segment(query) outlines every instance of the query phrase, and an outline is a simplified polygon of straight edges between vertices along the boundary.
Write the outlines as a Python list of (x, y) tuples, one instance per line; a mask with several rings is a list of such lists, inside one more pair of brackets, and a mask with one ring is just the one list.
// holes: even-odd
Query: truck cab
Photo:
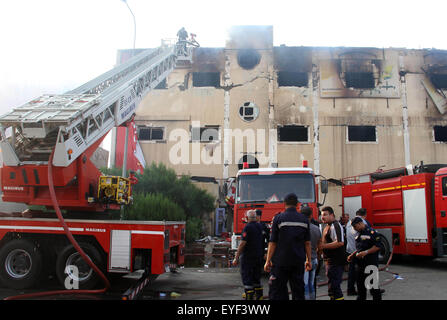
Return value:
[(315, 176), (313, 170), (307, 167), (307, 163), (305, 161), (303, 167), (271, 168), (262, 168), (250, 169), (245, 164), (243, 169), (238, 171), (236, 178), (236, 190), (235, 201), (233, 209), (234, 214), (233, 223), (232, 249), (237, 249), (240, 241), (240, 236), (246, 223), (246, 211), (253, 209), (258, 209), (262, 210), (262, 222), (266, 223), (270, 228), (274, 216), (284, 210), (284, 197), (288, 194), (294, 192), (297, 196), (299, 201), (298, 210), (305, 206), (312, 208), (314, 218), (318, 219), (318, 188), (315, 181)]

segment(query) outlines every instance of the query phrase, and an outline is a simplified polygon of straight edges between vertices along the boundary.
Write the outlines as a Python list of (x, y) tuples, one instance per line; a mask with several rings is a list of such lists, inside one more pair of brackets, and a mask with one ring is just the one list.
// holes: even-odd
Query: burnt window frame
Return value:
[[(162, 126), (152, 126), (142, 125), (138, 125), (137, 128), (137, 140), (141, 142), (155, 143), (158, 142), (165, 142), (166, 140), (166, 128)], [(160, 139), (152, 139), (152, 130), (161, 130), (162, 132), (162, 138)], [(143, 130), (150, 130), (150, 139), (140, 139), (140, 132)]]
[[(277, 142), (283, 144), (311, 144), (310, 130), (310, 126), (309, 125), (291, 124), (288, 124), (284, 125), (278, 125), (277, 128)], [(286, 141), (280, 140), (280, 129), (286, 127), (298, 127), (305, 128), (307, 131), (307, 140), (297, 141)]]
[[(433, 126), (432, 135), (432, 141), (435, 143), (447, 143), (447, 130), (447, 126), (438, 125), (434, 125), (436, 126)], [(437, 136), (436, 129), (438, 128), (442, 128), (445, 132), (441, 134), (446, 136), (446, 139), (444, 140), (436, 140)]]
[[(221, 126), (217, 125), (206, 125), (198, 127), (190, 125), (190, 142), (199, 143), (214, 143), (220, 141), (221, 141)], [(217, 134), (217, 139), (209, 140), (202, 140), (204, 130), (210, 130), (208, 129), (214, 130), (212, 129), (216, 130)], [(196, 139), (195, 133), (192, 131), (199, 129), (199, 133), (200, 135), (199, 139)]]
[[(277, 84), (278, 88), (281, 87), (292, 87), (305, 88), (309, 88), (309, 73), (307, 72), (291, 71), (287, 71), (279, 70), (281, 71), (277, 71)], [(287, 84), (280, 84), (280, 78), (282, 78), (281, 75), (288, 75), (290, 76), (292, 74), (296, 74), (305, 75), (306, 79), (306, 81), (299, 82), (301, 83), (305, 83), (305, 85)], [(290, 81), (289, 83), (292, 82), (294, 81)]]
[[(349, 144), (378, 144), (378, 133), (377, 126), (371, 125), (346, 125), (346, 143)], [(349, 132), (350, 128), (354, 128), (363, 127), (370, 127), (374, 128), (375, 140), (350, 140), (350, 136)]]
[[(352, 72), (345, 72), (344, 75), (344, 80), (346, 84), (346, 88), (351, 88), (361, 90), (370, 90), (376, 88), (374, 74), (373, 72), (354, 72), (350, 71)], [(371, 79), (368, 79), (369, 83), (369, 86), (363, 85), (356, 85), (359, 84), (365, 84), (366, 80), (362, 79), (363, 80), (357, 80), (360, 78), (359, 74), (366, 74), (370, 75)], [(353, 80), (360, 81), (354, 86), (355, 85), (350, 85)], [(351, 76), (356, 75), (353, 77)]]
[(429, 76), (430, 81), (437, 90), (447, 90), (447, 73), (430, 73)]
[[(373, 57), (361, 57), (344, 57), (339, 60), (339, 75), (342, 82), (345, 88), (356, 90), (372, 90), (376, 88), (379, 83), (380, 79), (380, 75), (382, 71), (382, 64), (381, 60)], [(371, 76), (369, 80), (369, 85), (362, 85), (368, 81), (363, 81), (363, 83), (352, 85), (351, 81), (359, 78), (361, 74), (365, 75), (367, 74)], [(362, 55), (358, 53), (354, 55)]]
[[(192, 87), (195, 88), (220, 88), (221, 86), (221, 72), (192, 72)], [(198, 84), (194, 81), (199, 81), (197, 78), (198, 75), (202, 75), (205, 74), (212, 74), (216, 77), (213, 82), (213, 84), (200, 85), (196, 85)], [(204, 82), (204, 80), (202, 78), (200, 81)]]

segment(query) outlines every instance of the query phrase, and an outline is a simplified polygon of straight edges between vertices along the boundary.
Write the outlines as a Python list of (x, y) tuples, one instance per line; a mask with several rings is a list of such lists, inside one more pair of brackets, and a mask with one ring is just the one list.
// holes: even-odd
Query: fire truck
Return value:
[[(177, 42), (141, 52), (111, 70), (65, 94), (46, 94), (19, 107), (0, 117), (0, 145), (4, 165), (0, 170), (3, 201), (24, 203), (35, 209), (22, 214), (2, 214), (0, 218), (0, 280), (3, 285), (17, 290), (36, 286), (43, 274), (53, 271), (63, 286), (68, 280), (77, 283), (78, 287), (87, 289), (95, 287), (100, 279), (96, 267), (109, 276), (114, 273), (126, 274), (143, 269), (144, 278), (141, 282), (147, 283), (148, 277), (168, 271), (171, 266), (184, 264), (185, 230), (185, 221), (123, 221), (115, 219), (108, 213), (113, 209), (118, 209), (132, 201), (131, 189), (136, 180), (132, 174), (127, 178), (102, 175), (90, 159), (109, 131), (114, 127), (122, 126), (131, 127), (137, 106), (142, 99), (165, 78), (178, 65), (190, 63), (193, 48), (185, 43)], [(34, 210), (40, 207), (47, 210)]]
[(383, 245), (381, 253), (386, 256), (393, 250), (393, 254), (400, 254), (431, 257), (439, 257), (447, 255), (447, 164), (431, 164), (427, 165), (422, 163), (417, 165), (370, 173), (342, 179), (342, 186), (343, 212), (353, 218), (357, 210), (362, 207), (367, 210), (367, 219), (382, 236), (381, 241)]
[[(273, 219), (276, 214), (285, 210), (284, 203), (284, 197), (288, 194), (293, 192), (297, 195), (299, 202), (299, 209), (306, 205), (312, 209), (314, 218), (318, 220), (318, 207), (322, 205), (318, 201), (318, 186), (316, 183), (316, 176), (311, 168), (308, 168), (308, 163), (304, 159), (302, 167), (266, 168), (250, 168), (247, 162), (243, 163), (243, 169), (239, 170), (235, 179), (236, 191), (233, 209), (233, 220), (232, 249), (236, 250), (240, 242), (242, 231), (246, 223), (246, 211), (253, 209), (258, 209), (262, 210), (262, 222), (266, 223), (270, 228)], [(327, 180), (320, 180), (321, 193), (325, 194), (328, 192)]]

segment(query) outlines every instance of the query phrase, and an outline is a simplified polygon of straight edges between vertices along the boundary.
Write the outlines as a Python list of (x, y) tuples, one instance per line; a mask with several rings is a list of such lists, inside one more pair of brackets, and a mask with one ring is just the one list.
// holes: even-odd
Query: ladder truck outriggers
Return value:
[[(23, 203), (32, 206), (41, 206), (51, 209), (58, 207), (64, 211), (68, 228), (87, 255), (104, 273), (129, 273), (143, 269), (145, 276), (160, 274), (169, 270), (170, 266), (184, 264), (185, 230), (185, 221), (130, 221), (112, 220), (107, 213), (107, 209), (118, 209), (132, 201), (131, 189), (136, 180), (132, 173), (129, 178), (113, 176), (103, 176), (90, 159), (107, 134), (113, 127), (130, 125), (139, 102), (154, 88), (178, 65), (191, 63), (192, 47), (180, 41), (171, 45), (164, 44), (156, 49), (148, 49), (134, 56), (126, 62), (77, 88), (64, 94), (46, 94), (25, 104), (0, 117), (1, 148), (4, 166), (0, 170), (3, 201)], [(67, 239), (60, 221), (51, 214), (32, 211), (29, 215), (10, 216), (4, 213), (0, 219), (0, 281), (2, 285), (16, 289), (24, 289), (35, 285), (44, 271), (53, 270), (62, 284), (69, 278), (77, 283), (79, 288), (93, 288), (100, 278), (81, 258), (80, 254)], [(70, 266), (77, 266), (77, 272), (70, 272)]]

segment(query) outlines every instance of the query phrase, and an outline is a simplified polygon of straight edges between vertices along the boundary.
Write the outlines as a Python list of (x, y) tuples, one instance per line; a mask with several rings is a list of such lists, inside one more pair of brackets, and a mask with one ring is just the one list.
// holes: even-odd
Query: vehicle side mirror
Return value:
[(320, 183), (321, 193), (326, 194), (328, 193), (328, 182), (327, 180), (324, 180), (320, 181)]

